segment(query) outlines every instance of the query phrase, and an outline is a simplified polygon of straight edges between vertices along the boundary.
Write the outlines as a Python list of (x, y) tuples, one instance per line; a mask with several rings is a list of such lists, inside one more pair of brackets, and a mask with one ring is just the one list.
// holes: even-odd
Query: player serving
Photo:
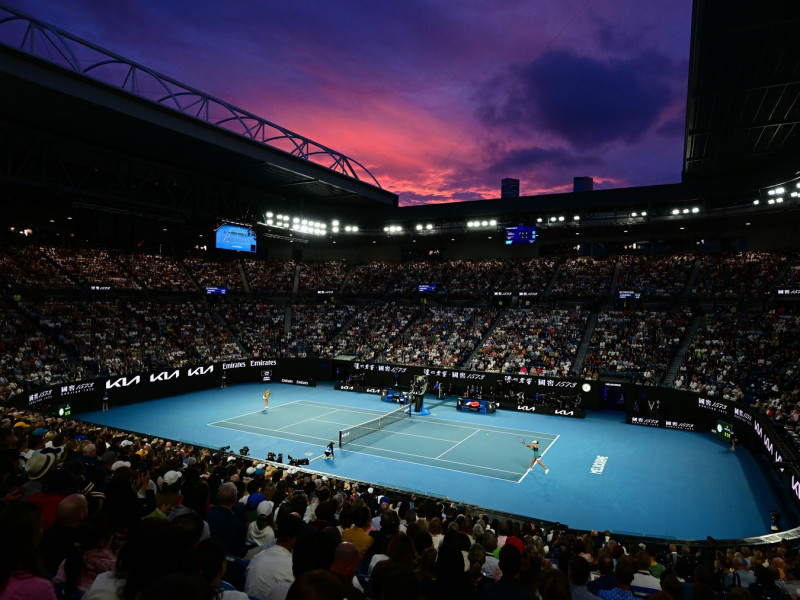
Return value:
[(268, 406), (270, 394), (270, 390), (268, 387), (264, 393), (263, 392), (264, 411), (268, 411)]
[(545, 466), (541, 460), (539, 450), (539, 441), (535, 440), (529, 444), (524, 445), (533, 451), (533, 458), (528, 471), (531, 471), (535, 465), (537, 463), (543, 467), (545, 474), (549, 473), (549, 469)]

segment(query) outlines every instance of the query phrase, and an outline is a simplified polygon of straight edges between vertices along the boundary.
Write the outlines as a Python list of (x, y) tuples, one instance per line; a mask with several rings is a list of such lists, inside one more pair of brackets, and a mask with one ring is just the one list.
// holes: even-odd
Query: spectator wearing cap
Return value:
[(40, 453), (33, 456), (25, 463), (25, 473), (27, 480), (23, 485), (23, 500), (26, 500), (35, 494), (39, 493), (43, 488), (42, 478), (49, 472), (56, 462), (56, 458), (54, 454), (47, 453), (43, 454)]
[(221, 485), (217, 493), (216, 504), (209, 508), (206, 514), (206, 519), (209, 525), (211, 537), (215, 538), (222, 542), (225, 546), (227, 554), (242, 557), (246, 554), (247, 549), (246, 538), (248, 524), (244, 516), (234, 511), (234, 507), (237, 501), (238, 491), (235, 483), (227, 482)]
[(156, 505), (160, 507), (166, 505), (171, 507), (180, 504), (180, 489), (183, 479), (180, 471), (170, 470), (163, 474), (160, 491), (156, 493)]
[[(112, 466), (112, 477), (106, 487), (106, 497), (105, 508), (111, 517), (115, 528), (122, 528), (129, 527), (146, 515), (156, 511), (155, 494), (149, 486), (149, 472), (134, 471), (129, 461), (117, 461)], [(141, 488), (145, 488), (145, 498), (140, 500), (138, 493)]]
[(246, 540), (251, 543), (257, 545), (248, 554), (253, 555), (262, 550), (271, 547), (275, 542), (276, 538), (274, 528), (273, 515), (274, 503), (268, 500), (264, 500), (258, 503), (256, 511), (256, 519), (249, 524)]
[(295, 581), (292, 569), (292, 553), (298, 539), (303, 535), (304, 523), (301, 517), (295, 513), (283, 511), (278, 518), (275, 544), (255, 555), (251, 560), (246, 570), (245, 591), (248, 595), (259, 600), (264, 600), (278, 583)]
[(66, 556), (77, 540), (77, 530), (79, 525), (88, 515), (88, 504), (84, 495), (76, 493), (64, 497), (58, 504), (56, 510), (56, 523), (44, 532), (40, 545), (39, 550), (46, 571), (50, 577), (55, 575), (59, 565)]

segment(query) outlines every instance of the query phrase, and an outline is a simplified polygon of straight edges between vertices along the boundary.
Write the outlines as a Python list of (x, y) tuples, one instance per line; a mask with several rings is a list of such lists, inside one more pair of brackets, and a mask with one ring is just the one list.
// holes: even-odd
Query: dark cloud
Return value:
[(605, 162), (598, 157), (590, 155), (577, 155), (564, 149), (554, 148), (529, 147), (510, 151), (496, 158), (489, 167), (489, 171), (494, 174), (501, 174), (511, 172), (518, 172), (529, 169), (547, 166), (556, 166), (560, 168), (575, 169), (601, 166)]
[(673, 99), (673, 78), (675, 70), (665, 56), (650, 52), (627, 60), (616, 59), (605, 62), (559, 50), (545, 53), (530, 63), (512, 68), (505, 76), (496, 78), (484, 86), (481, 97), (490, 99), (478, 108), (478, 116), (487, 125), (515, 129), (521, 133), (541, 132), (557, 136), (575, 147), (584, 149), (615, 142), (635, 143), (652, 127), (661, 112)]

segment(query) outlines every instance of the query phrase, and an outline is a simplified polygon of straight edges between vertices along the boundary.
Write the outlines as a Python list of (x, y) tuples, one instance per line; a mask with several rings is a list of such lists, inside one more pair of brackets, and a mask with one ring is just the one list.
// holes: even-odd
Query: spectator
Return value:
[(13, 502), (0, 509), (0, 528), (5, 540), (0, 546), (0, 597), (12, 599), (17, 598), (25, 598), (29, 600), (55, 600), (56, 596), (53, 584), (47, 579), (37, 549), (41, 537), (42, 525), (41, 511), (36, 505), (20, 502)]
[(276, 543), (272, 546), (261, 551), (252, 558), (246, 570), (246, 577), (245, 592), (250, 596), (261, 600), (265, 600), (272, 588), (281, 582), (291, 582), (295, 580), (292, 570), (292, 552), (299, 537), (303, 534), (304, 526), (302, 519), (298, 514), (282, 510), (278, 517), (276, 537)]

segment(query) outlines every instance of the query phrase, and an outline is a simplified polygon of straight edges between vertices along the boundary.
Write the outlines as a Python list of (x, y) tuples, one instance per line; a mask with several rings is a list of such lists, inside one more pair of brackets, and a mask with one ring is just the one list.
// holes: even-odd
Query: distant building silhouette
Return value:
[(593, 191), (593, 177), (584, 176), (582, 177), (573, 177), (573, 192)]
[(511, 178), (504, 178), (501, 182), (501, 198), (518, 198), (520, 194), (519, 185), (519, 180)]

